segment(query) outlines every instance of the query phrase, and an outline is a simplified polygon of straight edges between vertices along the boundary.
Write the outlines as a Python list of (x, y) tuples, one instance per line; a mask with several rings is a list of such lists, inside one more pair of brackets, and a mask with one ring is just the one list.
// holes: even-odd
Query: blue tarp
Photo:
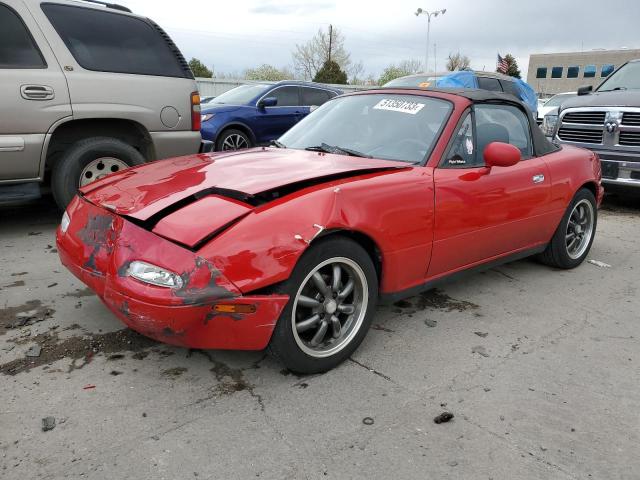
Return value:
[[(477, 77), (473, 71), (456, 71), (437, 78), (436, 83), (436, 87), (449, 88), (479, 88), (478, 84)], [(520, 79), (513, 77), (511, 78), (517, 86), (520, 93), (519, 97), (524, 103), (528, 105), (532, 112), (537, 112), (537, 94), (527, 83)]]

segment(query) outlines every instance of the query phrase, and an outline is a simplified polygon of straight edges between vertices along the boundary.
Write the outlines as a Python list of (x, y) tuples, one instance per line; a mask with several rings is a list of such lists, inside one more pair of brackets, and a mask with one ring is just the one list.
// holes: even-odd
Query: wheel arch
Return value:
[(597, 185), (595, 181), (588, 181), (584, 183), (577, 189), (577, 191), (576, 192), (584, 188), (588, 189), (593, 194), (597, 201), (597, 194), (598, 190)]
[(241, 131), (247, 135), (255, 147), (256, 142), (256, 138), (251, 128), (245, 123), (237, 121), (233, 121), (226, 124), (221, 128), (216, 136), (215, 144), (217, 144), (218, 139), (223, 135), (225, 131), (232, 129), (236, 129)]

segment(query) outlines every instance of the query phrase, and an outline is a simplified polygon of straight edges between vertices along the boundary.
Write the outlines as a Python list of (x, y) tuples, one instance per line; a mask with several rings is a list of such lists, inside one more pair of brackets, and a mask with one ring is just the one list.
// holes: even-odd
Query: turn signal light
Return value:
[(214, 311), (218, 313), (245, 314), (251, 314), (256, 312), (256, 305), (252, 304), (216, 304), (213, 308)]
[(198, 92), (191, 92), (191, 106), (192, 110), (191, 114), (192, 126), (192, 131), (200, 131), (201, 127), (201, 113), (200, 100), (200, 96)]

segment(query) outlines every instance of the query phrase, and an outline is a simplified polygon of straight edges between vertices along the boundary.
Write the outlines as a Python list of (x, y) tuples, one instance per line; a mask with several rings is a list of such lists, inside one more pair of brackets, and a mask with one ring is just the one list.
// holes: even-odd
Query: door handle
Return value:
[(533, 183), (540, 183), (544, 182), (545, 178), (543, 174), (537, 174), (532, 176)]
[(53, 88), (45, 85), (22, 85), (20, 88), (21, 96), (28, 100), (50, 100), (54, 98), (55, 94)]

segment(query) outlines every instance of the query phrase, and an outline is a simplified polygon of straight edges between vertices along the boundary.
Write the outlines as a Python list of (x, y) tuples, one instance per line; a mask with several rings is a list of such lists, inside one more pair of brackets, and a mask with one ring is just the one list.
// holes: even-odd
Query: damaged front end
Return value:
[[(81, 280), (96, 292), (107, 306), (128, 326), (142, 334), (162, 342), (194, 348), (229, 349), (262, 349), (266, 347), (276, 322), (288, 299), (286, 295), (255, 295), (243, 296), (237, 287), (223, 276), (213, 264), (182, 244), (189, 242), (169, 241), (161, 236), (162, 232), (156, 233), (77, 196), (67, 208), (68, 223), (64, 232), (60, 227), (57, 233), (57, 246), (62, 263)], [(164, 223), (165, 233), (174, 231)]]

